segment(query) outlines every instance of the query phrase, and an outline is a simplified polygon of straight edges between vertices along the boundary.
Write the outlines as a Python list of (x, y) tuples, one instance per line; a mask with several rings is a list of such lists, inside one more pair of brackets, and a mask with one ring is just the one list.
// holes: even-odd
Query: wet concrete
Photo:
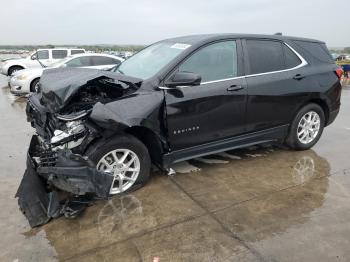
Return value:
[(0, 261), (152, 261), (154, 257), (159, 257), (160, 261), (350, 261), (350, 164), (349, 157), (350, 137), (350, 88), (344, 88), (342, 109), (336, 122), (325, 130), (321, 140), (312, 150), (297, 152), (273, 145), (267, 145), (232, 151), (180, 163), (174, 166), (178, 173), (174, 178), (154, 173), (145, 187), (127, 195), (115, 197), (108, 201), (98, 201), (77, 219), (71, 220), (60, 218), (32, 231), (18, 208), (14, 195), (25, 168), (25, 156), (30, 137), (33, 131), (26, 122), (24, 113), (25, 99), (13, 97), (6, 86), (6, 78), (0, 75), (0, 177), (1, 181), (0, 188)]

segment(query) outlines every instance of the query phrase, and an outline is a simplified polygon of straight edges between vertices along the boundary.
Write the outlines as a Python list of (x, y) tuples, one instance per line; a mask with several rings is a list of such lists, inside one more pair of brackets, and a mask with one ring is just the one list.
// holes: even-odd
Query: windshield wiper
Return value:
[(119, 69), (117, 69), (117, 72), (119, 72), (124, 75), (125, 75), (125, 73)]
[(121, 74), (125, 75), (125, 73), (119, 69), (119, 68), (121, 64), (120, 64), (116, 66), (112, 69), (112, 71), (117, 72), (119, 71)]

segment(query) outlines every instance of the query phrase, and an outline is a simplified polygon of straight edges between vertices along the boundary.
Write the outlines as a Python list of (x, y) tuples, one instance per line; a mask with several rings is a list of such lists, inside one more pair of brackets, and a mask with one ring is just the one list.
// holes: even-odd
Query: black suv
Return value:
[[(31, 141), (25, 178), (29, 180), (38, 176), (46, 188), (41, 191), (52, 192), (58, 188), (76, 195), (94, 194), (100, 197), (124, 192), (147, 181), (152, 163), (164, 171), (171, 172), (169, 166), (173, 163), (196, 157), (236, 148), (267, 142), (278, 141), (296, 150), (310, 149), (319, 139), (324, 127), (333, 122), (339, 111), (341, 91), (340, 78), (342, 71), (335, 64), (324, 43), (316, 40), (272, 35), (217, 34), (188, 36), (164, 40), (147, 47), (127, 60), (110, 72), (87, 69), (59, 69), (45, 70), (40, 82), (40, 93), (30, 96), (27, 108), (28, 119), (37, 132)], [(25, 195), (23, 184), (18, 192), (18, 196)]]

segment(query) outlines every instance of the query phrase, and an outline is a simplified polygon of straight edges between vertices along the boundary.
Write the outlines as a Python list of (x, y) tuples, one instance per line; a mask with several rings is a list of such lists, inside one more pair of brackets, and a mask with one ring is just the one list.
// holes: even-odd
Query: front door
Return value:
[(50, 53), (49, 50), (38, 50), (37, 53), (37, 58), (43, 66), (51, 66), (49, 65), (53, 62), (52, 61), (50, 57)]
[(239, 40), (231, 40), (212, 43), (201, 48), (184, 61), (175, 71), (186, 72), (192, 72), (201, 75), (202, 79), (201, 84), (197, 86), (184, 87), (165, 90), (167, 115), (168, 133), (170, 144), (172, 150), (178, 150), (228, 138), (245, 132), (245, 116), (247, 93), (246, 85), (244, 77), (240, 77), (241, 73), (240, 69), (242, 65), (239, 63), (241, 55), (241, 46)]

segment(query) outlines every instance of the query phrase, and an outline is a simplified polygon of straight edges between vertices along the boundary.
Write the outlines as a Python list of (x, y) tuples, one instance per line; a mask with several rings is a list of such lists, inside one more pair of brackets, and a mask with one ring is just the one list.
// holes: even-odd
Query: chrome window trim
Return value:
[[(308, 62), (294, 49), (289, 45), (287, 43), (283, 42), (288, 48), (293, 51), (301, 61), (301, 63), (295, 67), (281, 70), (268, 72), (247, 75), (235, 77), (222, 79), (218, 80), (209, 81), (201, 83), (200, 84), (200, 85), (204, 85), (214, 83), (232, 80), (241, 79), (251, 77), (253, 77), (265, 75), (278, 73), (291, 71), (305, 66), (308, 65)], [(173, 88), (163, 87), (159, 87), (159, 89), (171, 89)]]

